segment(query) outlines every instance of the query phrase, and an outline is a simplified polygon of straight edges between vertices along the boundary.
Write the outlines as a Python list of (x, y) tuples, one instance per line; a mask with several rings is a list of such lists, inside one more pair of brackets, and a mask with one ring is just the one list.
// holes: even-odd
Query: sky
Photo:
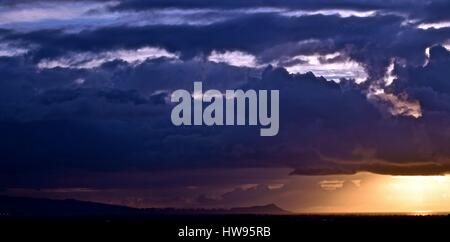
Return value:
[[(79, 199), (139, 207), (172, 207), (207, 208), (248, 206), (274, 203), (286, 209), (299, 212), (385, 212), (450, 211), (450, 205), (450, 129), (450, 2), (445, 0), (383, 0), (267, 0), (175, 0), (57, 1), (7, 0), (0, 3), (0, 193), (8, 195)], [(202, 81), (204, 89), (280, 90), (280, 128), (277, 136), (259, 137), (259, 128), (252, 126), (227, 127), (175, 126), (171, 123), (170, 114), (174, 104), (170, 102), (170, 94), (177, 89), (192, 90), (195, 81)]]

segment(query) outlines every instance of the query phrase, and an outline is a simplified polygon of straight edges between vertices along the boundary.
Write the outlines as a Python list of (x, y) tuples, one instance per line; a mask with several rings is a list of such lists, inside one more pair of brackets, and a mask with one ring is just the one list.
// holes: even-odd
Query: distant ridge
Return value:
[(283, 209), (279, 207), (275, 204), (267, 204), (269, 205), (257, 206), (247, 207), (233, 208), (229, 210), (233, 213), (244, 214), (257, 214), (282, 215), (292, 214), (292, 212)]
[(60, 200), (40, 198), (11, 197), (7, 196), (0, 196), (0, 217), (55, 217), (100, 216), (138, 216), (161, 215), (168, 214), (172, 215), (219, 214), (250, 214), (283, 215), (291, 214), (291, 212), (282, 209), (275, 204), (271, 204), (259, 206), (243, 207), (227, 209), (189, 209), (167, 208), (149, 208), (141, 209), (122, 206), (75, 200), (73, 199)]
[(181, 214), (179, 215), (186, 214), (240, 214), (269, 215), (285, 215), (294, 214), (291, 212), (283, 209), (274, 204), (270, 204), (266, 205), (258, 206), (243, 207), (239, 207), (228, 209), (205, 209), (201, 208), (195, 209), (170, 208), (148, 208), (144, 210), (154, 214)]
[(70, 199), (63, 200), (59, 200), (39, 198), (30, 198), (18, 197), (0, 196), (0, 216), (17, 217), (43, 217), (66, 216), (92, 216), (111, 215), (132, 214), (137, 212), (137, 209), (128, 207), (104, 204)]

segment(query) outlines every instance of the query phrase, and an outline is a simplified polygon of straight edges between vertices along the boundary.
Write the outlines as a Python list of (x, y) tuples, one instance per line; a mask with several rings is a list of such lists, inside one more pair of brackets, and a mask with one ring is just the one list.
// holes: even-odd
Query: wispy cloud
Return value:
[(127, 49), (123, 49), (111, 51), (96, 53), (89, 52), (83, 53), (76, 53), (71, 55), (65, 56), (55, 59), (45, 59), (39, 62), (38, 65), (39, 68), (44, 69), (59, 67), (66, 68), (89, 68), (87, 69), (98, 67), (107, 62), (117, 60), (121, 60), (131, 64), (139, 64), (143, 62), (148, 59), (155, 59), (164, 57), (166, 58), (177, 59), (178, 55), (167, 51), (163, 49), (155, 47), (142, 47), (142, 48), (131, 50)]
[(450, 21), (444, 21), (444, 22), (426, 23), (422, 23), (417, 26), (419, 29), (423, 29), (425, 30), (430, 29), (434, 29), (449, 28), (450, 26)]
[(317, 54), (313, 55), (300, 55), (296, 56), (289, 60), (279, 64), (277, 64), (284, 67), (291, 73), (305, 73), (311, 71), (316, 75), (325, 77), (326, 79), (335, 81), (339, 82), (340, 78), (354, 79), (357, 83), (361, 83), (365, 81), (368, 76), (365, 71), (364, 67), (359, 63), (350, 59), (350, 58), (341, 56), (339, 53), (331, 53), (333, 54), (321, 55)]
[(242, 67), (251, 67), (253, 68), (258, 67), (257, 61), (255, 56), (251, 55), (251, 54), (240, 51), (226, 51), (222, 52), (216, 51), (212, 51), (208, 58), (209, 61), (219, 63), (225, 63), (233, 66)]
[(22, 3), (14, 5), (9, 5), (0, 7), (0, 27), (7, 28), (29, 30), (45, 28), (55, 28), (67, 26), (84, 25), (90, 25), (101, 24), (105, 22), (110, 22), (117, 18), (117, 14), (108, 11), (107, 8), (116, 3), (112, 2), (106, 2), (102, 3), (96, 2), (64, 2), (60, 3), (52, 2), (40, 2)]

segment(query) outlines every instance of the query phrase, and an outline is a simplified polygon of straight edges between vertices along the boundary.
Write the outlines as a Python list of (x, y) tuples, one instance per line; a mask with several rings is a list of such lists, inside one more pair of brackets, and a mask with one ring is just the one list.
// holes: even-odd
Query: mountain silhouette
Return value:
[(292, 214), (291, 212), (283, 209), (279, 207), (275, 204), (269, 204), (261, 206), (243, 207), (229, 209), (231, 213), (244, 214), (259, 214), (278, 215), (283, 215)]
[(284, 215), (291, 214), (290, 212), (282, 209), (274, 204), (259, 206), (231, 208), (232, 209), (190, 209), (168, 208), (146, 208), (142, 209), (116, 205), (112, 205), (93, 202), (81, 201), (72, 199), (60, 200), (40, 198), (11, 197), (7, 196), (0, 196), (0, 217), (60, 217), (83, 216), (137, 216), (160, 215), (168, 214), (172, 215), (219, 214), (256, 214), (279, 215)]

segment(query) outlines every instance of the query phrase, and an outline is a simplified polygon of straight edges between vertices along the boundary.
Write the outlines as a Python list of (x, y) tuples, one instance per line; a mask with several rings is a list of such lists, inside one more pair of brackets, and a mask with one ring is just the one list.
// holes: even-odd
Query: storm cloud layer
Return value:
[[(3, 187), (12, 187), (27, 184), (15, 177), (52, 174), (62, 172), (156, 171), (201, 168), (291, 168), (292, 174), (307, 175), (352, 174), (362, 171), (400, 175), (428, 175), (450, 173), (450, 1), (355, 1), (214, 1), (143, 1), (5, 1), (0, 6), (0, 173), (9, 174), (0, 179)], [(202, 81), (205, 89), (280, 89), (280, 131), (276, 137), (259, 137), (257, 127), (174, 127), (170, 121), (170, 92), (181, 88), (191, 90), (195, 81)]]

